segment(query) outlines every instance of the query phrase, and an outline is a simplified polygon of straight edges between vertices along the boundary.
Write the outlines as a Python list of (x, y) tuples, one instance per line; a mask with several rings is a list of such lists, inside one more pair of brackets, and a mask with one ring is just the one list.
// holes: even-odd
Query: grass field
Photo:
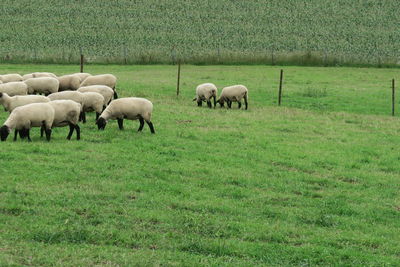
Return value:
[(156, 0), (136, 1), (127, 0), (109, 1), (88, 0), (84, 1), (28, 0), (2, 0), (0, 6), (0, 62), (19, 62), (72, 63), (79, 61), (79, 51), (81, 47), (88, 61), (98, 63), (170, 63), (179, 59), (189, 63), (204, 64), (226, 63), (270, 64), (334, 65), (339, 64), (398, 65), (400, 45), (400, 38), (397, 0), (365, 1), (343, 0), (339, 1), (319, 0), (298, 1), (286, 0), (233, 1), (229, 0), (209, 1), (165, 0), (161, 2)]
[[(251, 266), (292, 265), (299, 266), (322, 265), (350, 266), (363, 265), (396, 266), (400, 259), (400, 237), (398, 233), (400, 209), (399, 118), (390, 116), (390, 80), (398, 77), (398, 71), (393, 69), (285, 67), (283, 107), (276, 107), (279, 67), (257, 66), (182, 66), (181, 96), (175, 97), (176, 66), (144, 66), (90, 65), (84, 70), (93, 73), (114, 73), (119, 79), (119, 96), (139, 96), (149, 98), (154, 104), (153, 122), (157, 133), (152, 136), (146, 125), (142, 133), (136, 133), (139, 122), (125, 122), (125, 131), (119, 131), (115, 121), (108, 124), (104, 132), (96, 131), (93, 114), (89, 115), (89, 122), (82, 126), (82, 141), (66, 140), (67, 128), (54, 128), (51, 143), (39, 139), (38, 128), (32, 131), (33, 142), (0, 142), (0, 265), (23, 266), (182, 266)], [(221, 87), (242, 82), (249, 87), (249, 110), (198, 108), (193, 100), (195, 85), (210, 81)], [(68, 65), (0, 65), (1, 73), (51, 71), (60, 74), (77, 72), (79, 67)], [(1, 124), (8, 114), (0, 112)]]

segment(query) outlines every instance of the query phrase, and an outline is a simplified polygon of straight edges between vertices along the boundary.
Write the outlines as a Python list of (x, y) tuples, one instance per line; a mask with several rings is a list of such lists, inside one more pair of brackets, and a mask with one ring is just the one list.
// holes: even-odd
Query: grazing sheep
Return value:
[(193, 101), (197, 101), (198, 106), (202, 106), (202, 102), (205, 101), (206, 101), (209, 108), (211, 108), (212, 107), (211, 100), (209, 99), (213, 98), (214, 100), (214, 109), (216, 105), (217, 89), (217, 88), (214, 84), (210, 83), (204, 83), (197, 86), (196, 91), (196, 96), (193, 100)]
[(77, 90), (80, 86), (81, 81), (79, 77), (78, 76), (70, 75), (65, 75), (57, 78), (59, 82), (59, 90), (57, 91), (73, 90)]
[(33, 103), (45, 103), (50, 101), (50, 99), (44, 96), (32, 95), (18, 96), (14, 96), (10, 97), (7, 93), (1, 93), (0, 91), (0, 104), (4, 105), (5, 111), (11, 112), (17, 107)]
[(36, 93), (48, 95), (52, 93), (58, 92), (59, 85), (59, 81), (55, 78), (51, 77), (40, 77), (38, 78), (31, 78), (24, 81), (28, 86), (28, 93), (31, 94), (36, 94)]
[[(55, 100), (48, 103), (54, 108), (55, 113), (54, 114), (54, 119), (53, 123), (51, 127), (63, 127), (68, 125), (70, 129), (67, 139), (70, 140), (74, 130), (76, 130), (77, 140), (80, 140), (80, 128), (78, 125), (79, 117), (82, 107), (79, 103), (71, 100)], [(41, 137), (43, 137), (43, 133), (45, 130), (42, 126), (41, 131)]]
[(22, 76), (23, 80), (26, 80), (30, 78), (36, 78), (49, 77), (56, 78), (58, 77), (54, 74), (49, 72), (33, 72), (35, 73), (26, 74)]
[(2, 81), (2, 83), (16, 82), (23, 81), (23, 79), (21, 75), (17, 74), (7, 74), (3, 75), (0, 75), (0, 81)]
[(82, 83), (87, 77), (92, 76), (90, 73), (75, 73), (70, 75), (76, 76), (80, 79), (80, 83)]
[(23, 82), (10, 82), (8, 83), (0, 84), (0, 92), (5, 93), (6, 93), (10, 96), (23, 95), (27, 95), (28, 91), (28, 86)]
[(103, 85), (91, 85), (93, 86), (89, 86), (81, 87), (76, 91), (84, 93), (87, 92), (95, 92), (101, 94), (104, 98), (104, 103), (103, 107), (105, 108), (111, 101), (113, 96), (114, 91), (110, 87)]
[(53, 107), (48, 103), (33, 103), (18, 107), (13, 110), (4, 124), (0, 129), (0, 135), (1, 141), (5, 141), (12, 129), (15, 129), (14, 141), (16, 141), (18, 132), (20, 133), (20, 137), (23, 138), (27, 137), (30, 142), (30, 129), (33, 127), (44, 127), (46, 133), (46, 137), (47, 141), (50, 141), (51, 135), (51, 127), (53, 123), (54, 119), (55, 112)]
[(85, 112), (89, 112), (94, 111), (96, 112), (96, 122), (103, 110), (104, 101), (104, 97), (100, 94), (95, 92), (85, 92), (87, 93), (82, 93), (84, 99), (83, 110), (81, 116), (81, 118), (84, 124), (86, 121), (86, 117)]
[(118, 97), (115, 87), (116, 87), (116, 83), (117, 79), (114, 75), (110, 74), (104, 74), (100, 75), (89, 76), (81, 83), (80, 87), (83, 87), (93, 85), (105, 85), (113, 89), (114, 93), (114, 99), (117, 99)]
[(245, 108), (247, 111), (248, 105), (248, 90), (245, 86), (241, 85), (233, 85), (235, 86), (231, 86), (223, 88), (220, 97), (217, 101), (220, 105), (222, 107), (224, 107), (224, 103), (226, 100), (228, 108), (232, 108), (231, 107), (232, 102), (238, 102), (238, 107), (240, 110), (242, 103), (241, 105), (241, 100), (243, 97), (245, 104)]
[(122, 98), (112, 101), (102, 113), (96, 123), (99, 130), (104, 130), (108, 120), (111, 119), (117, 119), (120, 130), (123, 130), (123, 119), (135, 120), (139, 118), (140, 124), (138, 131), (142, 131), (144, 124), (145, 120), (150, 129), (151, 133), (155, 133), (153, 125), (151, 121), (151, 117), (152, 113), (153, 105), (149, 100), (142, 98), (130, 97), (128, 98)]

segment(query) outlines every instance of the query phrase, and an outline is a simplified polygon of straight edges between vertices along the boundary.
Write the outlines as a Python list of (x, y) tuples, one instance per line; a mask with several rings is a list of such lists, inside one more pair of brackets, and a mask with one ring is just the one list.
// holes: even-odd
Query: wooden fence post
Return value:
[(279, 107), (281, 104), (282, 90), (283, 74), (283, 69), (281, 69), (280, 74), (280, 82), (279, 87), (278, 102)]
[(124, 48), (123, 53), (124, 51), (124, 63), (126, 66), (127, 62), (127, 48), (125, 44)]
[(395, 79), (392, 79), (392, 116), (396, 115), (395, 114)]
[(177, 89), (176, 93), (178, 97), (179, 96), (180, 82), (180, 75), (181, 63), (179, 59), (178, 63), (178, 67), (177, 80)]
[(80, 72), (83, 73), (84, 59), (84, 57), (83, 52), (81, 47), (80, 50)]

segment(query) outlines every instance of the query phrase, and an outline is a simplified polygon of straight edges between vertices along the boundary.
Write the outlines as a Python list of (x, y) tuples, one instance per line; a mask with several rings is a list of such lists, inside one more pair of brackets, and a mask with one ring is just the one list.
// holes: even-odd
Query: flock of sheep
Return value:
[[(18, 74), (12, 74), (0, 75), (0, 102), (10, 114), (8, 118), (0, 129), (0, 135), (1, 141), (5, 141), (12, 130), (15, 130), (14, 141), (16, 141), (18, 136), (22, 139), (26, 138), (31, 142), (30, 133), (31, 127), (40, 127), (41, 137), (45, 134), (48, 141), (50, 141), (52, 128), (57, 127), (69, 126), (70, 130), (66, 139), (71, 139), (73, 132), (76, 132), (77, 140), (80, 140), (80, 132), (79, 121), (86, 122), (86, 112), (96, 112), (96, 123), (99, 130), (104, 130), (109, 119), (117, 120), (119, 129), (123, 130), (123, 119), (139, 120), (140, 124), (138, 131), (142, 131), (145, 121), (149, 127), (152, 134), (156, 133), (151, 120), (153, 105), (148, 99), (133, 97), (119, 98), (115, 88), (117, 79), (113, 74), (92, 75), (88, 73), (76, 73), (57, 77), (54, 73), (44, 72), (36, 72), (22, 76)], [(197, 101), (198, 106), (202, 106), (202, 102), (207, 102), (208, 107), (212, 107), (211, 101), (213, 97), (215, 107), (218, 102), (222, 108), (227, 103), (228, 108), (231, 108), (232, 102), (238, 102), (238, 108), (241, 108), (241, 100), (244, 99), (245, 109), (248, 109), (248, 89), (242, 85), (236, 85), (223, 88), (219, 99), (217, 101), (217, 87), (211, 83), (204, 83), (196, 87), (196, 96), (192, 101)]]
[(70, 130), (66, 139), (70, 139), (75, 129), (77, 139), (80, 140), (80, 132), (79, 121), (86, 122), (86, 112), (96, 111), (96, 123), (99, 130), (104, 130), (108, 120), (113, 119), (118, 120), (119, 129), (123, 129), (123, 119), (140, 120), (140, 126), (138, 131), (142, 131), (145, 121), (149, 126), (151, 133), (155, 133), (151, 118), (153, 106), (149, 100), (135, 97), (119, 98), (115, 89), (117, 78), (111, 74), (93, 75), (86, 73), (76, 73), (57, 77), (54, 73), (44, 72), (36, 72), (22, 76), (18, 74), (12, 74), (0, 75), (0, 102), (10, 114), (7, 120), (0, 129), (0, 135), (1, 141), (5, 141), (12, 130), (15, 130), (14, 142), (19, 134), (22, 139), (27, 138), (30, 142), (30, 128), (35, 127), (40, 127), (41, 137), (45, 132), (46, 138), (50, 142), (52, 128), (57, 127), (69, 126)]

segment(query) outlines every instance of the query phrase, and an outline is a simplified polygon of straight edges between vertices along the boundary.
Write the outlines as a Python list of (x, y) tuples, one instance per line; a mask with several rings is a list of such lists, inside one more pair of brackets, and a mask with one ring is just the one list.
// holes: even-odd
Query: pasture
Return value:
[[(156, 132), (153, 136), (146, 125), (142, 133), (136, 133), (139, 122), (125, 121), (125, 131), (118, 131), (117, 121), (110, 122), (104, 131), (98, 131), (91, 113), (86, 124), (81, 124), (81, 141), (66, 141), (67, 128), (55, 128), (49, 143), (39, 138), (39, 128), (31, 131), (32, 142), (6, 140), (0, 144), (0, 265), (21, 266), (159, 266), (261, 266), (282, 265), (286, 266), (333, 265), (343, 266), (366, 265), (396, 265), (399, 261), (400, 170), (398, 146), (400, 142), (400, 120), (391, 116), (390, 79), (400, 77), (396, 69), (297, 67), (285, 67), (282, 107), (276, 107), (280, 67), (264, 66), (182, 66), (181, 95), (175, 96), (176, 66), (156, 65), (149, 66), (87, 65), (84, 70), (93, 74), (112, 73), (119, 78), (117, 87), (120, 97), (137, 96), (148, 98), (154, 103), (153, 121)], [(198, 108), (192, 100), (196, 85), (205, 82), (215, 82), (220, 92), (223, 86), (241, 83), (249, 87), (249, 110), (225, 109)], [(36, 65), (2, 64), (1, 73), (27, 73), (35, 71), (50, 71), (59, 75), (78, 71), (78, 65)], [(0, 121), (4, 122), (8, 115), (1, 110)]]

